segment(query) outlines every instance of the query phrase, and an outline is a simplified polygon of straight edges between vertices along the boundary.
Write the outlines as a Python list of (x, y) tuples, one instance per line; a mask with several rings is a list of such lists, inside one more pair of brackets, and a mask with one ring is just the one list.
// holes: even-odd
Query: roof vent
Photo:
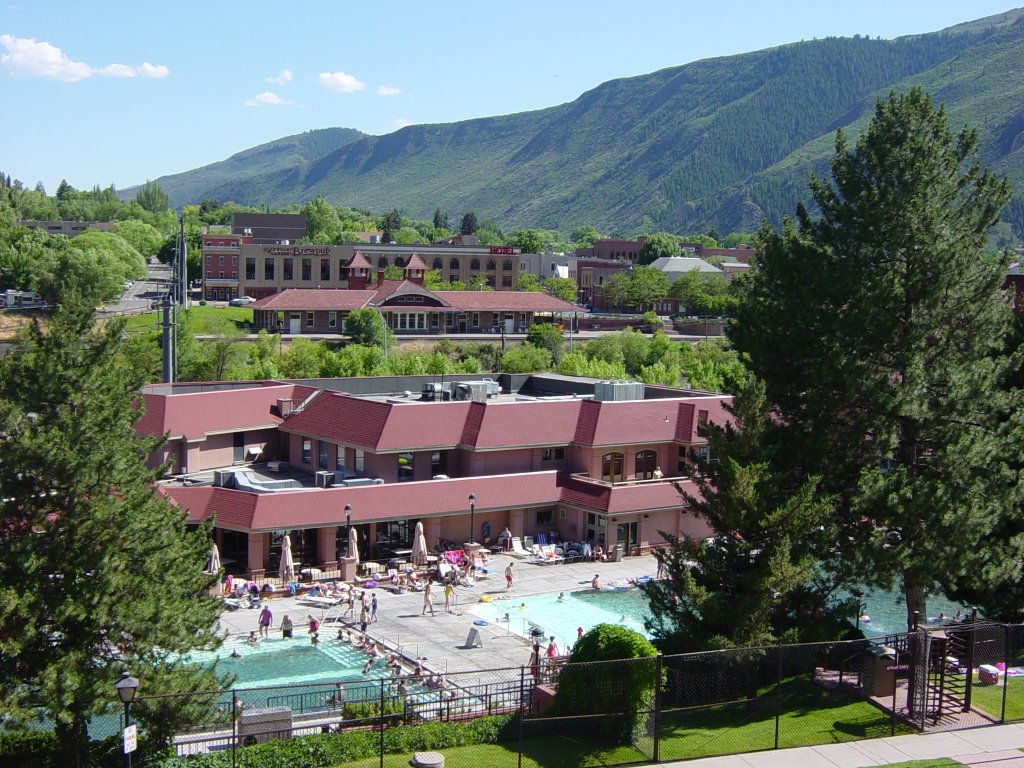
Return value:
[(631, 381), (603, 381), (595, 383), (594, 399), (598, 401), (621, 401), (640, 400), (644, 399), (645, 386), (643, 382)]

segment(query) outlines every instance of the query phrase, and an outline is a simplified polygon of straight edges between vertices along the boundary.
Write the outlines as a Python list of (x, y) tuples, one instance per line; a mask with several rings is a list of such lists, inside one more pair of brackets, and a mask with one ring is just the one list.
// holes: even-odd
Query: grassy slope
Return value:
[[(245, 323), (251, 323), (253, 311), (246, 307), (226, 307), (200, 306), (196, 305), (189, 309), (189, 317), (193, 334), (204, 334), (215, 333), (215, 329), (210, 325), (210, 321), (219, 318), (225, 318), (233, 322), (240, 327)], [(126, 332), (131, 334), (149, 331), (159, 331), (162, 315), (159, 311), (140, 314), (126, 316)]]

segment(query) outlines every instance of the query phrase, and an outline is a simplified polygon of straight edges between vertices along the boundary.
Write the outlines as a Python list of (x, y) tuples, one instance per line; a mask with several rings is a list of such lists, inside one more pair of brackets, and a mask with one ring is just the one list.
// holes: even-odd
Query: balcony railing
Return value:
[(590, 476), (589, 473), (582, 472), (580, 473), (571, 473), (570, 476), (574, 479), (608, 487), (623, 487), (647, 485), (692, 479), (693, 475), (665, 475), (660, 478), (641, 479), (635, 478), (630, 478), (619, 481), (612, 482), (599, 478)]

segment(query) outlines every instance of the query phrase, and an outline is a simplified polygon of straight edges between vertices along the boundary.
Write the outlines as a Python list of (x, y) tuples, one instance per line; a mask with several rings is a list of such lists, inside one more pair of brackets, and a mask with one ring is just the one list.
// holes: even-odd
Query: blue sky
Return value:
[(62, 177), (79, 189), (114, 183), (118, 188), (208, 164), (264, 142), (311, 129), (342, 126), (382, 135), (407, 124), (443, 122), (536, 109), (570, 101), (599, 83), (711, 57), (724, 56), (812, 38), (858, 34), (886, 38), (931, 31), (1009, 10), (1013, 5), (985, 0), (862, 0), (852, 3), (660, 0), (561, 0), (357, 2), (300, 0), (285, 2), (206, 0), (107, 2), (103, 0), (0, 0), (0, 93), (5, 112), (0, 124), (0, 170), (31, 185), (41, 180), (51, 195)]

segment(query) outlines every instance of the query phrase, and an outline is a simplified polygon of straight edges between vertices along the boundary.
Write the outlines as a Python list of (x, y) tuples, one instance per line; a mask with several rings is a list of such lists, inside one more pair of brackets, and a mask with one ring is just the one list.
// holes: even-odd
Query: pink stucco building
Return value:
[[(428, 546), (473, 540), (492, 545), (506, 525), (514, 536), (555, 535), (559, 540), (599, 542), (609, 549), (621, 543), (625, 556), (643, 554), (664, 541), (663, 534), (704, 536), (707, 527), (687, 509), (685, 494), (695, 494), (693, 457), (707, 448), (698, 428), (704, 421), (724, 422), (728, 397), (705, 392), (544, 374), (501, 376), (489, 385), (479, 376), (435, 376), (155, 385), (144, 390), (146, 411), (137, 428), (143, 433), (167, 435), (167, 442), (152, 458), (153, 465), (168, 464), (168, 476), (160, 490), (198, 522), (215, 516), (216, 540), (236, 572), (273, 571), (283, 534), (289, 532), (302, 565), (330, 570), (336, 563), (345, 536), (346, 512), (373, 556), (384, 557), (409, 542), (417, 520), (424, 524)], [(250, 472), (246, 481), (231, 481), (230, 472)], [(476, 498), (470, 531), (470, 493)]]

